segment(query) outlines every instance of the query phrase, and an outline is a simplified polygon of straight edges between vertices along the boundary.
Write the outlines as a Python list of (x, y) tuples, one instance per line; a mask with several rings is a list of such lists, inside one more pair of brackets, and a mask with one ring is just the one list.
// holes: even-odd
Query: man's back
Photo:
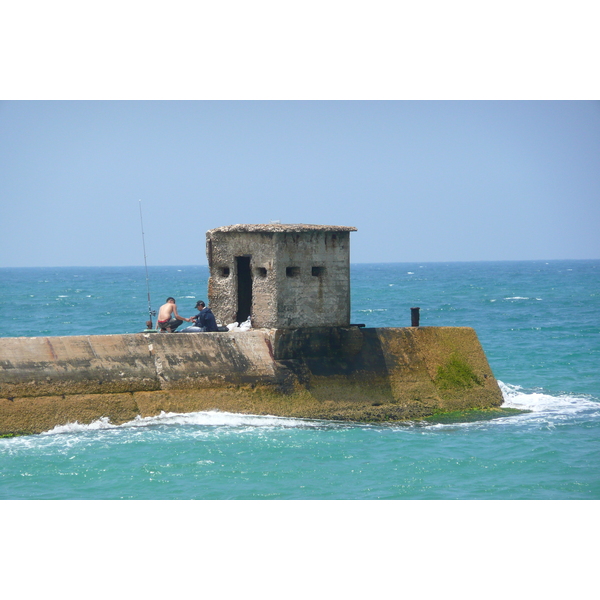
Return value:
[(169, 303), (165, 303), (160, 307), (158, 315), (158, 321), (166, 321), (170, 319), (172, 314), (175, 309), (176, 311), (176, 305)]
[(206, 331), (210, 332), (214, 332), (218, 331), (218, 327), (214, 316), (210, 308), (206, 307), (201, 311), (200, 315), (200, 319), (202, 326), (206, 327)]

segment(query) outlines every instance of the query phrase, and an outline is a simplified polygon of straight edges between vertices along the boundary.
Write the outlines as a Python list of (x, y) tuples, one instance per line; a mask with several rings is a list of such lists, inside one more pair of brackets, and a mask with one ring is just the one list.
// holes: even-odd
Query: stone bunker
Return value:
[(286, 328), (332, 326), (344, 327), (350, 325), (350, 253), (349, 234), (357, 228), (340, 226), (267, 224), (263, 225), (233, 225), (207, 231), (207, 254), (210, 272), (208, 295), (211, 308), (216, 317), (224, 322), (241, 322), (250, 317), (254, 328)]

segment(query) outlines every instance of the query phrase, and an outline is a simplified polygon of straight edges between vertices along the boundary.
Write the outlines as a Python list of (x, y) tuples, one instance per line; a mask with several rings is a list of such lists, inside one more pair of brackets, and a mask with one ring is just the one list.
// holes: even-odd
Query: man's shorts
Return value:
[(162, 321), (164, 322), (158, 321), (157, 324), (157, 329), (164, 330), (168, 329), (169, 328), (173, 331), (182, 324), (183, 321), (182, 321), (175, 319), (171, 319), (168, 321)]

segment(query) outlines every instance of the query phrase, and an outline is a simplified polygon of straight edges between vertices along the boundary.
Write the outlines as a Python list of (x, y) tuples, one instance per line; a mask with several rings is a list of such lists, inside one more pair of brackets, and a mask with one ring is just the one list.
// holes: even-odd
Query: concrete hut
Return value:
[(344, 327), (350, 325), (350, 271), (349, 234), (357, 229), (352, 227), (299, 224), (244, 224), (216, 228), (207, 232), (207, 251), (210, 273), (208, 297), (213, 313), (225, 323), (245, 321), (250, 315), (254, 328), (277, 328), (282, 329), (325, 326)]

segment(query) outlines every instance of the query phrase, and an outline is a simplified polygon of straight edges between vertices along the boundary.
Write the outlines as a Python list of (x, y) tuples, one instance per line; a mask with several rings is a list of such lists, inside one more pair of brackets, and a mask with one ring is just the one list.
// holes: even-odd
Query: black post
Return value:
[(419, 327), (420, 315), (419, 310), (420, 312), (420, 307), (414, 307), (412, 308), (411, 309), (411, 326), (414, 327)]

